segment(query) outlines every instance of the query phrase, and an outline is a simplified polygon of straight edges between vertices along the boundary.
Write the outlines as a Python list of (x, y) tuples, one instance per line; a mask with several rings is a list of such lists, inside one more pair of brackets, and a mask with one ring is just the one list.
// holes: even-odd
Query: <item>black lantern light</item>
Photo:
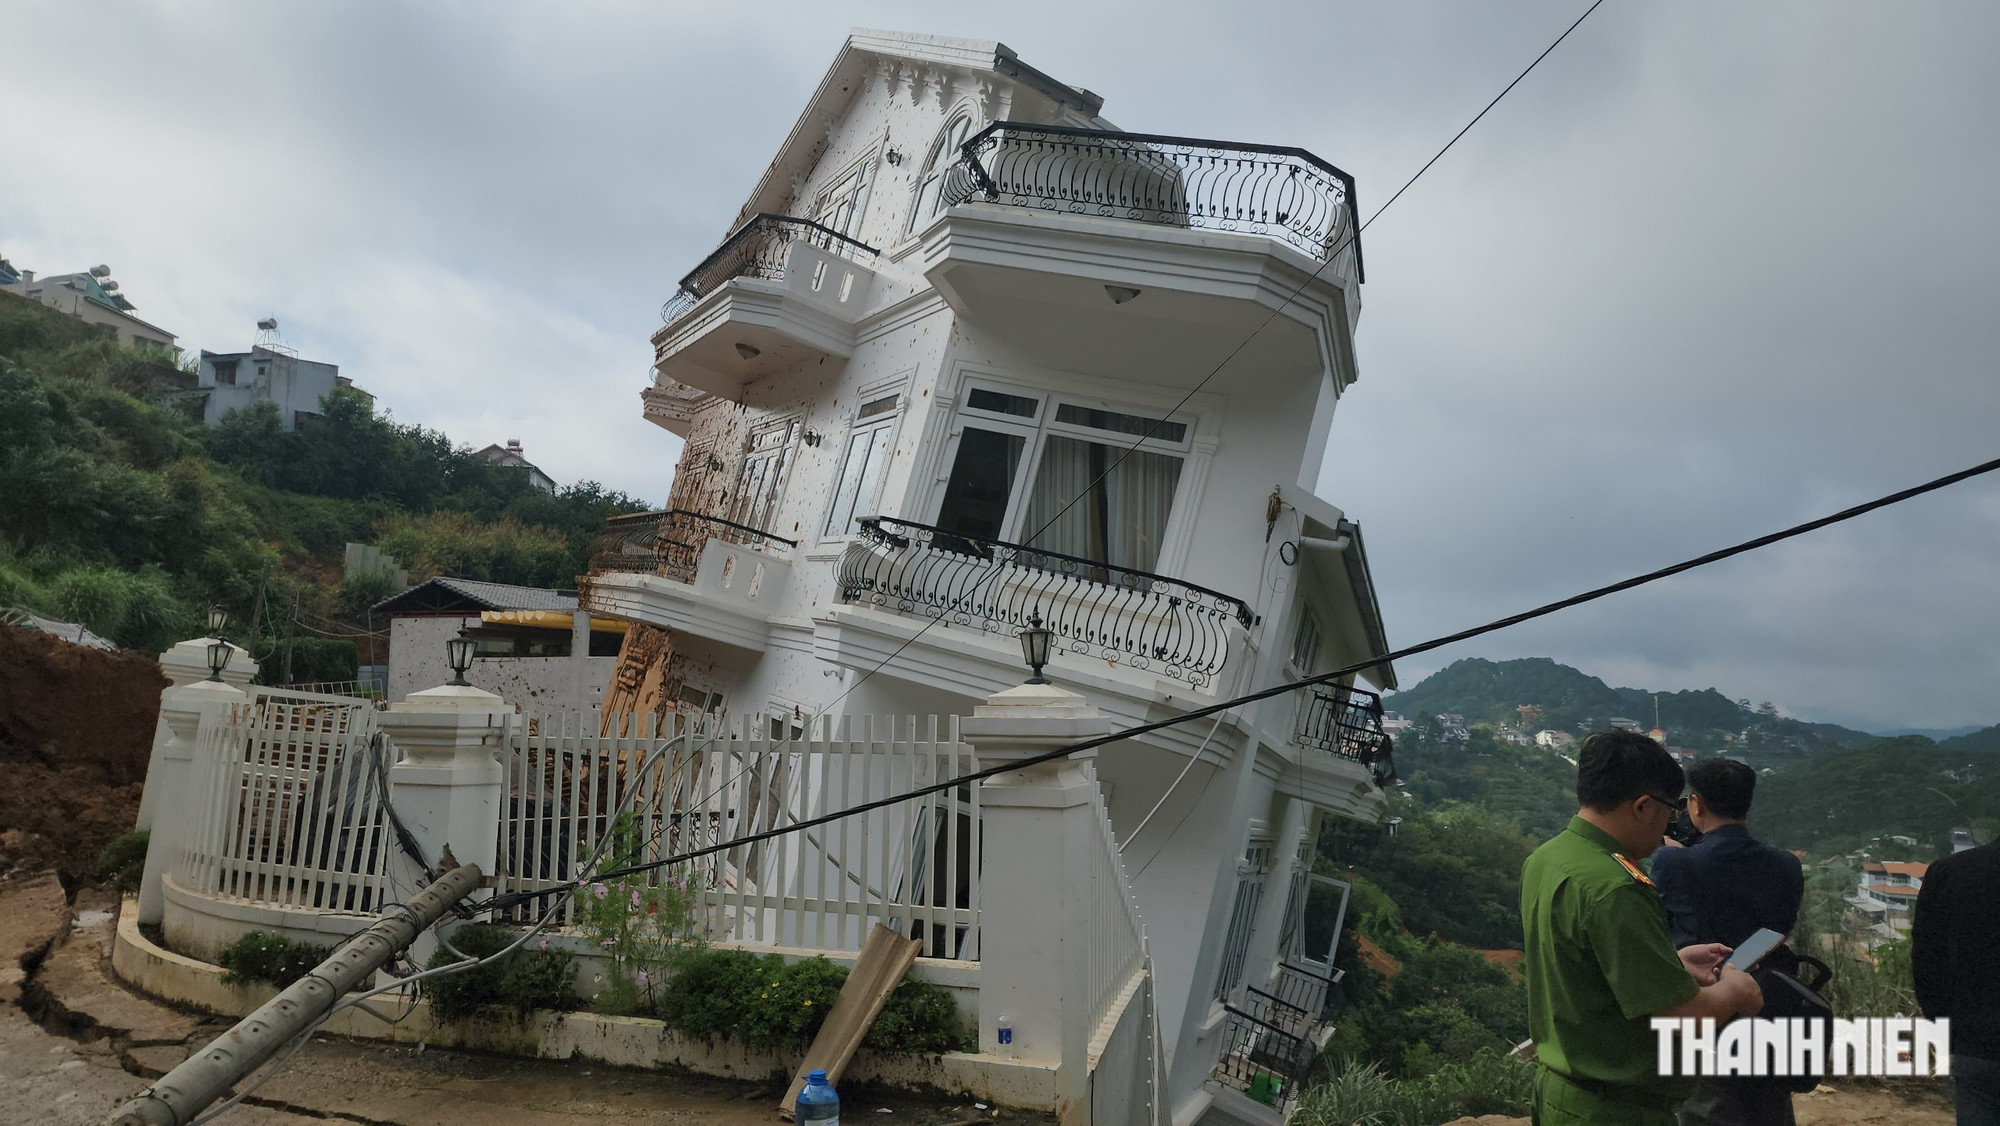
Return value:
[(213, 605), (207, 612), (208, 636), (218, 638), (222, 636), (227, 622), (227, 613), (220, 605)]
[[(233, 648), (227, 640), (219, 635), (219, 628), (217, 634), (206, 648), (208, 663), (212, 673), (208, 679), (213, 682), (221, 682), (223, 672), (229, 663), (233, 653)], [(215, 621), (215, 615), (211, 614), (211, 621)]]
[(1049, 662), (1053, 632), (1044, 626), (1043, 621), (1037, 610), (1031, 617), (1030, 627), (1020, 631), (1018, 635), (1022, 648), (1024, 662), (1031, 667), (1033, 674), (1025, 683), (1030, 684), (1047, 684), (1051, 683), (1043, 674), (1042, 670)]
[(448, 662), (454, 673), (454, 678), (448, 682), (448, 686), (470, 686), (464, 675), (471, 663), (474, 643), (469, 629), (462, 628), (458, 632), (458, 636), (447, 641), (447, 650)]

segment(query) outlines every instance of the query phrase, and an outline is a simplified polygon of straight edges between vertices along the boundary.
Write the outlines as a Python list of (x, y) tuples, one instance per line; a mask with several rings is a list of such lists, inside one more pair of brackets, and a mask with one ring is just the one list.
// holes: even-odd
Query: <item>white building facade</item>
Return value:
[(83, 272), (38, 277), (34, 271), (16, 271), (10, 267), (0, 273), (0, 292), (11, 293), (107, 329), (121, 345), (138, 349), (155, 348), (175, 352), (176, 335), (133, 315), (136, 306), (121, 292), (108, 267), (100, 265)]
[[(718, 250), (685, 277), (654, 339), (657, 381), (642, 394), (645, 416), (685, 439), (667, 511), (616, 520), (580, 593), (584, 611), (634, 623), (605, 697), (606, 715), (702, 711), (768, 717), (773, 739), (818, 715), (960, 715), (1028, 675), (1016, 635), (1038, 619), (1056, 632), (1048, 676), (1123, 727), (1149, 723), (1282, 681), (1364, 663), (1388, 650), (1359, 526), (1312, 491), (1329, 448), (1336, 405), (1352, 383), (1362, 267), (1351, 179), (1304, 150), (1120, 133), (1099, 114), (1102, 99), (1032, 69), (1003, 44), (859, 31), (849, 38)], [(1318, 824), (1327, 815), (1377, 820), (1388, 766), (1375, 690), (1394, 687), (1393, 669), (1377, 663), (1343, 685), (1289, 694), (1100, 748), (1094, 769), (1147, 935), (1172, 1119), (1257, 1118), (1256, 1093), (1215, 1079), (1231, 1058), (1231, 1022), (1267, 1003), (1290, 970), (1325, 969), (1329, 939), (1305, 940)]]
[(321, 415), (323, 399), (337, 388), (352, 388), (352, 382), (339, 374), (337, 365), (301, 359), (287, 348), (258, 345), (244, 353), (201, 353), (197, 383), (203, 398), (202, 419), (205, 425), (217, 425), (229, 413), (266, 400), (275, 406), (283, 430), (293, 431), (302, 417)]

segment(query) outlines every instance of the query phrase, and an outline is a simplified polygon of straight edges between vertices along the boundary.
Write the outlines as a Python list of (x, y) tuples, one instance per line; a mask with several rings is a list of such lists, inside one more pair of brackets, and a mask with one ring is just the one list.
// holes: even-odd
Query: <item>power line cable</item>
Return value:
[[(1053, 760), (1078, 752), (1133, 738), (1305, 688), (1329, 683), (1377, 666), (1474, 638), (1760, 549), (1900, 503), (2000, 469), (1999, 458), (1816, 519), (1474, 627), (1369, 658), (1329, 672), (1284, 683), (1216, 703), (914, 789), (650, 863), (599, 874), (600, 880), (653, 870), (825, 824)], [(513, 902), (524, 902), (548, 892), (526, 892)]]

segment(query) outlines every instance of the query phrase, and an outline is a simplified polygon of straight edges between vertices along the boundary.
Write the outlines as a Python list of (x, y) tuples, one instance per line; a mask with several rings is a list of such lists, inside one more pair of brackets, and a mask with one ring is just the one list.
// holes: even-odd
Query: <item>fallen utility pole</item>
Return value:
[(430, 886), (340, 946), (327, 960), (119, 1108), (110, 1120), (111, 1126), (187, 1126), (210, 1105), (330, 1012), (337, 1001), (354, 989), (454, 905), (479, 887), (482, 876), (478, 866), (464, 863), (441, 874)]

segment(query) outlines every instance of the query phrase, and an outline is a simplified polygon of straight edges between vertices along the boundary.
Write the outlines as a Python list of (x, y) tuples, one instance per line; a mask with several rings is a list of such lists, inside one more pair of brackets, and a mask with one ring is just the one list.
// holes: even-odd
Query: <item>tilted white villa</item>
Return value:
[[(1322, 818), (1378, 819), (1390, 768), (1377, 691), (1395, 686), (1359, 526), (1313, 493), (1354, 364), (1362, 264), (1351, 178), (1303, 149), (1117, 132), (1092, 94), (1043, 75), (998, 43), (865, 31), (853, 33), (715, 251), (690, 269), (663, 311), (644, 414), (684, 440), (666, 511), (617, 518), (601, 540), (570, 625), (621, 619), (625, 637), (598, 715), (483, 691), (463, 680), (475, 641), (452, 641), (453, 681), (390, 704), (248, 686), (241, 662), (201, 681), (228, 645), (188, 640), (162, 657), (170, 675), (140, 821), (153, 830), (145, 878), (113, 964), (155, 992), (202, 1003), (195, 968), (142, 949), (146, 922), (177, 952), (200, 959), (251, 928), (322, 940), (359, 931), (446, 856), (479, 867), (493, 895), (537, 894), (563, 924), (620, 809), (646, 829), (646, 857), (678, 865), (708, 942), (851, 960), (876, 923), (921, 944), (912, 975), (951, 991), (978, 1049), (919, 1060), (857, 1058), (849, 1076), (926, 1083), (1084, 1123), (1281, 1123), (1339, 1006), (1330, 956), (1346, 888), (1310, 871)], [(713, 1046), (574, 1012), (540, 1022), (540, 1054), (706, 1068)], [(1035, 765), (1022, 760), (1308, 675), (1353, 666), (1364, 680), (1291, 693)], [(357, 1009), (341, 1030), (461, 1043), (478, 1031), (412, 1020), (378, 1028)], [(1021, 635), (1052, 637), (1045, 683), (1031, 682)], [(718, 1074), (767, 1074), (799, 1059), (732, 1060)], [(584, 960), (604, 954), (559, 928)]]
[[(716, 251), (686, 274), (654, 338), (657, 381), (642, 394), (646, 417), (685, 439), (667, 513), (622, 518), (585, 586), (589, 610), (657, 628), (634, 631), (606, 710), (766, 715), (774, 738), (817, 716), (958, 715), (1025, 676), (1017, 633), (1039, 615), (1057, 635), (1049, 676), (1125, 727), (1387, 651), (1359, 528), (1314, 494), (1339, 400), (1356, 378), (1353, 344), (1362, 274), (1351, 179), (1304, 150), (1117, 132), (1094, 95), (1035, 70), (1002, 44), (862, 30), (851, 35)], [(1302, 898), (1320, 816), (1376, 817), (1382, 798), (1370, 775), (1379, 729), (1368, 695), (1310, 691), (1105, 748), (1095, 766), (1150, 949), (1175, 1121), (1193, 1118), (1248, 988), (1275, 994), (1284, 964), (1328, 952), (1301, 947)], [(1367, 680), (1394, 687), (1385, 665)]]

